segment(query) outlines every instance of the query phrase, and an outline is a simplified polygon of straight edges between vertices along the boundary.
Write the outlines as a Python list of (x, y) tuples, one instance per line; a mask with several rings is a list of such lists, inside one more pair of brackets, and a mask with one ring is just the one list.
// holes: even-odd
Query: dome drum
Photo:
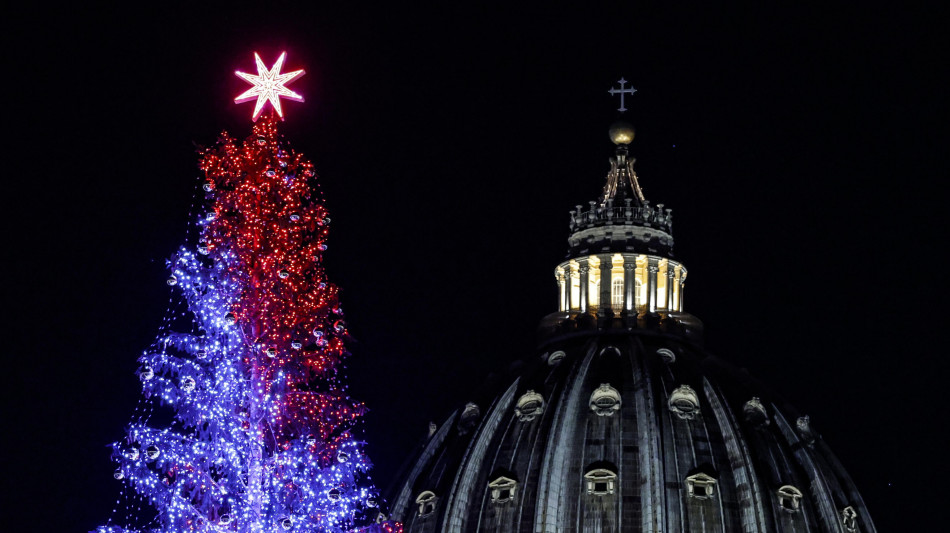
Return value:
[[(608, 332), (597, 330), (542, 343), (538, 356), (528, 359), (512, 385), (479, 413), (471, 403), (466, 411), (479, 422), (464, 434), (450, 430), (459, 425), (451, 418), (431, 438), (393, 509), (393, 519), (405, 520), (406, 532), (453, 531), (535, 532), (540, 531), (630, 531), (623, 523), (636, 518), (657, 526), (636, 526), (638, 531), (771, 531), (769, 524), (790, 523), (793, 530), (832, 531), (819, 524), (860, 523), (860, 531), (874, 531), (851, 483), (825, 445), (802, 446), (796, 424), (786, 424), (774, 402), (751, 384), (742, 371), (712, 357), (696, 345), (678, 337), (642, 330)], [(756, 413), (767, 412), (772, 423), (758, 428), (745, 417), (751, 402)], [(807, 479), (791, 475), (785, 484), (774, 485), (774, 473), (787, 471), (793, 465), (792, 472), (809, 472)], [(518, 416), (540, 398), (544, 408), (527, 424)], [(675, 365), (665, 362), (661, 349), (676, 354)], [(549, 365), (550, 354), (562, 352), (556, 365)], [(845, 506), (851, 506), (857, 518), (846, 518)], [(689, 514), (668, 514), (682, 505)], [(812, 486), (807, 495), (795, 487)]]
[(651, 314), (683, 312), (683, 299), (687, 270), (682, 264), (668, 258), (642, 254), (615, 253), (584, 256), (562, 262), (554, 271), (559, 293), (558, 311), (571, 311), (607, 316), (638, 316)]

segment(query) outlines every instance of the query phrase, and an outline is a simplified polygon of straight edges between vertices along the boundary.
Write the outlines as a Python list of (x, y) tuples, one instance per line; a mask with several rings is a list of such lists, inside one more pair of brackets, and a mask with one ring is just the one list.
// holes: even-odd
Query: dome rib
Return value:
[(518, 384), (520, 379), (516, 379), (500, 399), (495, 402), (476, 432), (476, 436), (470, 444), (462, 461), (462, 465), (450, 491), (446, 505), (445, 518), (440, 531), (463, 531), (468, 508), (471, 504), (471, 496), (475, 494), (475, 482), (482, 473), (481, 468), (490, 441), (506, 413), (511, 410)]
[(449, 432), (457, 415), (460, 413), (458, 409), (450, 415), (446, 421), (434, 435), (429, 440), (425, 446), (421, 455), (412, 468), (398, 495), (394, 501), (392, 519), (396, 521), (401, 521), (406, 520), (401, 511), (408, 508), (410, 499), (412, 495), (411, 490), (425, 467), (430, 464), (432, 459), (443, 443)]
[(711, 410), (723, 432), (723, 439), (737, 487), (737, 495), (743, 531), (766, 531), (766, 514), (759, 496), (761, 490), (757, 479), (753, 471), (754, 467), (749, 451), (744, 441), (739, 436), (735, 430), (738, 424), (735, 418), (729, 410), (724, 407), (725, 402), (707, 379), (703, 379), (703, 390)]
[[(582, 384), (577, 378), (567, 381), (573, 384), (572, 390), (563, 392), (567, 397), (565, 403), (558, 402), (555, 420), (550, 431), (543, 465), (539, 482), (538, 504), (535, 522), (539, 527), (536, 531), (543, 532), (566, 531), (564, 512), (561, 503), (561, 491), (567, 486), (563, 481), (566, 476), (565, 469), (569, 463), (566, 455), (570, 447), (570, 435), (565, 434), (566, 430), (576, 425), (576, 413), (584, 399), (581, 392)], [(589, 367), (594, 354), (595, 344), (589, 343), (584, 357), (580, 364), (579, 370), (571, 373), (583, 375)]]

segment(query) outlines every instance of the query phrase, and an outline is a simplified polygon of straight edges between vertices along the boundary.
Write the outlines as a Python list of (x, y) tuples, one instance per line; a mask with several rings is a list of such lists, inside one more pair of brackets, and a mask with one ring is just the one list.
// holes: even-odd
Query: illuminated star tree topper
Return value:
[(287, 52), (283, 52), (269, 71), (259, 56), (255, 51), (255, 57), (258, 74), (257, 75), (236, 71), (237, 76), (254, 85), (235, 99), (235, 103), (242, 103), (256, 99), (256, 105), (253, 113), (252, 120), (256, 121), (263, 109), (266, 102), (270, 102), (279, 117), (283, 117), (280, 101), (280, 96), (303, 103), (304, 98), (299, 94), (289, 89), (285, 86), (304, 74), (304, 70), (298, 70), (287, 73), (280, 73)]

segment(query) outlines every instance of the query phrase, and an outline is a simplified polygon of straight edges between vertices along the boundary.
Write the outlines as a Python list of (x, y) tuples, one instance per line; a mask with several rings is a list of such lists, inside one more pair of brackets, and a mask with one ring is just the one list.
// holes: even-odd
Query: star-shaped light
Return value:
[(241, 103), (256, 99), (257, 100), (252, 119), (256, 121), (263, 109), (265, 103), (269, 101), (279, 116), (283, 117), (279, 98), (282, 96), (295, 101), (303, 102), (304, 98), (299, 94), (290, 90), (284, 86), (305, 73), (303, 69), (283, 74), (279, 73), (287, 52), (282, 53), (271, 69), (267, 70), (259, 55), (255, 52), (255, 57), (258, 74), (254, 75), (238, 71), (234, 72), (237, 76), (254, 85), (254, 86), (236, 98), (235, 103)]

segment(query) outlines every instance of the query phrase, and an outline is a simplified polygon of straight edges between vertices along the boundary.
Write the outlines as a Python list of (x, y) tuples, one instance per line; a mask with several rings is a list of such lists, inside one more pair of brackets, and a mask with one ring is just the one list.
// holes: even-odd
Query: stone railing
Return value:
[(608, 200), (603, 207), (593, 201), (589, 202), (589, 207), (585, 210), (583, 205), (577, 205), (575, 210), (571, 210), (570, 214), (571, 218), (570, 227), (571, 231), (577, 231), (591, 227), (610, 225), (621, 225), (630, 224), (654, 227), (672, 235), (672, 222), (671, 209), (664, 209), (664, 204), (659, 204), (655, 207), (650, 206), (647, 200), (642, 207), (633, 207), (631, 199), (626, 199), (623, 206), (614, 206), (612, 200)]

